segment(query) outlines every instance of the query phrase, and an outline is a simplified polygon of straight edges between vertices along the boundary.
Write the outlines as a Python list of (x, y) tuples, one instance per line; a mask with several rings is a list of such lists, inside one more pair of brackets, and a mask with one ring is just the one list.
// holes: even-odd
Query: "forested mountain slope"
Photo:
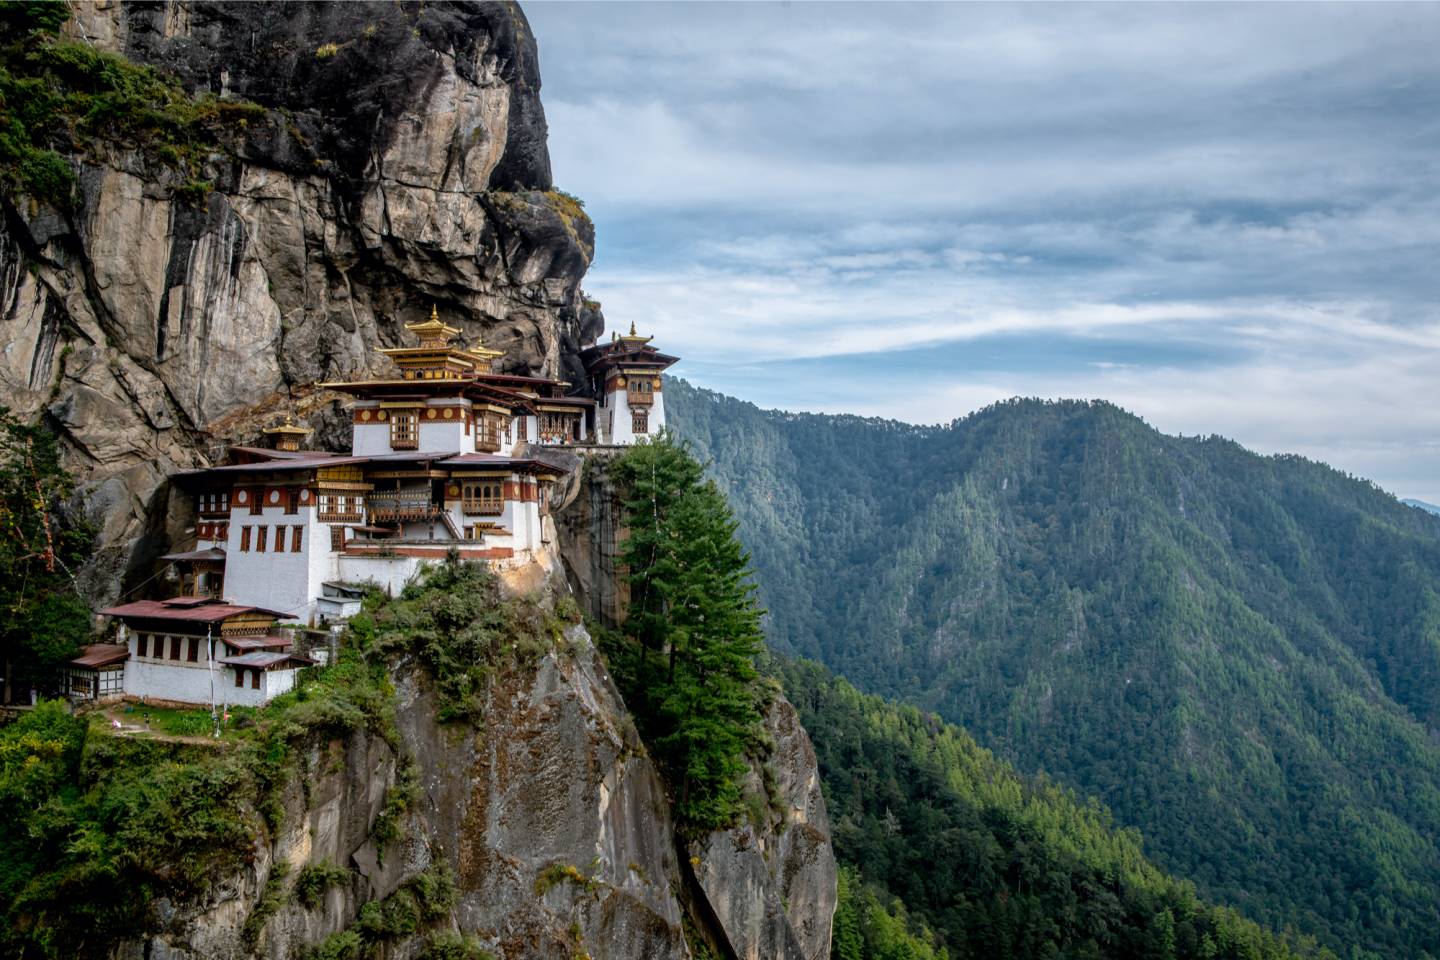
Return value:
[(1385, 956), (1440, 954), (1440, 591), (1440, 518), (1406, 507), (1373, 486), (1296, 457), (1259, 457), (1226, 440), (1166, 437), (1108, 403), (1011, 401), (938, 429), (856, 418), (776, 413), (672, 381), (666, 393), (670, 421), (698, 450), (731, 498), (756, 564), (776, 648), (820, 659), (869, 691), (910, 700), (968, 728), (979, 741), (1027, 771), (1042, 771), (1106, 801), (1122, 823), (1140, 827), (1158, 864), (1195, 882), (1206, 897), (1235, 905), (1270, 925), (1312, 930), (1346, 953), (1355, 945)]
[[(783, 659), (773, 664), (815, 744), (838, 856), (850, 868), (835, 921), (835, 960), (883, 960), (925, 954), (927, 930), (952, 960), (1018, 960), (1041, 957), (1108, 958), (1253, 958), (1334, 957), (1305, 937), (1287, 943), (1230, 910), (1201, 903), (1192, 886), (1168, 876), (1147, 861), (1134, 830), (1116, 830), (1104, 808), (1045, 781), (1024, 778), (975, 743), (963, 730), (916, 710), (862, 694), (814, 662)], [(901, 899), (921, 944), (908, 943), (847, 888), (862, 882)]]

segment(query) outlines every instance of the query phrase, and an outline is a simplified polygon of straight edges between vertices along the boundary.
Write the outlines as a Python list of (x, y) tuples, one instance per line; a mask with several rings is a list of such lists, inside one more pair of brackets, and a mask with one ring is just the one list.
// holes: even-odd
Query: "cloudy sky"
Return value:
[(899, 3), (611, 4), (529, 3), (525, 8), (538, 38), (556, 184), (582, 197), (598, 228), (598, 256), (586, 283), (615, 327), (633, 321), (685, 358), (678, 375), (765, 406), (944, 422), (1007, 396), (1098, 397), (1118, 402), (1169, 433), (1229, 435), (1258, 450), (1300, 452), (1377, 481), (1391, 491), (1440, 503), (1440, 30), (1440, 5), (912, 5)]

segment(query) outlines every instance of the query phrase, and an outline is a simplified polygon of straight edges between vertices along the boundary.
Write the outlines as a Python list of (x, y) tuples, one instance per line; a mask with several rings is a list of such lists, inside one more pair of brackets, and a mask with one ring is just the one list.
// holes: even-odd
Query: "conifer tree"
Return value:
[(622, 488), (629, 535), (622, 552), (632, 599), (624, 631), (634, 642), (631, 697), (644, 730), (674, 786), (677, 813), (683, 821), (701, 828), (719, 827), (733, 819), (740, 806), (745, 749), (759, 724), (754, 658), (763, 646), (759, 611), (750, 577), (749, 558), (735, 536), (736, 524), (725, 499), (683, 445), (664, 432), (652, 441), (637, 445), (616, 463), (616, 475)]

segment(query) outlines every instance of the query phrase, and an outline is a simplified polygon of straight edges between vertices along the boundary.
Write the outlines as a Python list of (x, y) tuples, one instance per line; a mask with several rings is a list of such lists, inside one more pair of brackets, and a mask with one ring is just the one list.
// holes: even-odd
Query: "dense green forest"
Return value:
[(1002, 758), (1105, 801), (1120, 822), (1143, 830), (1151, 857), (1162, 869), (1193, 880), (1204, 898), (1233, 905), (1270, 927), (1312, 931), (1343, 956), (1440, 956), (1440, 518), (1403, 505), (1372, 485), (1297, 457), (1259, 457), (1224, 439), (1169, 437), (1108, 403), (1009, 401), (939, 428), (869, 419), (771, 412), (672, 380), (665, 388), (669, 421), (694, 446), (730, 499), (757, 568), (770, 642), (780, 651), (819, 659), (865, 690), (914, 703), (964, 727)]
[[(1105, 809), (1041, 779), (1026, 779), (977, 745), (967, 733), (920, 711), (862, 694), (815, 663), (781, 660), (775, 667), (816, 746), (838, 856), (848, 867), (847, 886), (865, 879), (898, 896), (909, 912), (892, 906), (884, 923), (861, 892), (859, 916), (871, 915), (868, 925), (837, 918), (834, 955), (841, 960), (913, 955), (940, 948), (953, 959), (1026, 960), (1030, 958), (1279, 958), (1332, 955), (1307, 938), (1290, 945), (1230, 910), (1202, 903), (1191, 885), (1170, 878), (1146, 860), (1135, 832), (1115, 829)], [(921, 940), (921, 946), (887, 947), (903, 934)]]

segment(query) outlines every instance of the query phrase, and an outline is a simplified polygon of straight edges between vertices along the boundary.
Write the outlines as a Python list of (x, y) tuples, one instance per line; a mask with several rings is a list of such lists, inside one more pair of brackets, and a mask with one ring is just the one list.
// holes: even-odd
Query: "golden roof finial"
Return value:
[(632, 320), (630, 327), (629, 336), (633, 337), (637, 336), (636, 326), (635, 321)]
[(438, 309), (436, 304), (432, 300), (432, 311), (430, 319), (433, 322), (438, 322)]

